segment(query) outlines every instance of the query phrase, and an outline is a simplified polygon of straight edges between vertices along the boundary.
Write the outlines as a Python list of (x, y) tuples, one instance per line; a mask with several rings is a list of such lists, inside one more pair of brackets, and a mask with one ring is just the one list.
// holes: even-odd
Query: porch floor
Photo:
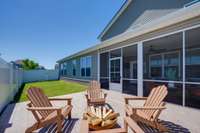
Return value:
[[(200, 110), (191, 108), (184, 107), (168, 103), (167, 105), (167, 109), (162, 112), (160, 119), (163, 120), (164, 124), (166, 124), (171, 132), (186, 132), (199, 133), (200, 129)], [(20, 133), (24, 132), (27, 127), (31, 126), (34, 122), (35, 121), (32, 114), (26, 110), (26, 103), (28, 102), (21, 102), (23, 103), (12, 104), (8, 105), (8, 106), (0, 118), (0, 133)], [(80, 93), (72, 94), (69, 96), (73, 97), (72, 104), (73, 104), (72, 119), (73, 120), (67, 121), (66, 119), (64, 126), (64, 132), (66, 132), (79, 133), (80, 131), (79, 127), (80, 123), (80, 119), (82, 118), (82, 115), (86, 107), (86, 101), (84, 96), (84, 92)], [(120, 113), (119, 124), (121, 126), (123, 126), (123, 117), (125, 116), (124, 109), (124, 101), (123, 97), (128, 94), (122, 94), (118, 92), (110, 91), (106, 91), (108, 94), (107, 100), (108, 106), (111, 106), (115, 111)], [(54, 125), (50, 125), (49, 127), (41, 129), (35, 132), (43, 133), (44, 132), (55, 132), (55, 127)], [(57, 106), (61, 106), (65, 104), (64, 102), (58, 102)], [(135, 102), (131, 104), (137, 105), (135, 104), (140, 104), (142, 103)], [(65, 96), (58, 96), (61, 97), (67, 97)]]

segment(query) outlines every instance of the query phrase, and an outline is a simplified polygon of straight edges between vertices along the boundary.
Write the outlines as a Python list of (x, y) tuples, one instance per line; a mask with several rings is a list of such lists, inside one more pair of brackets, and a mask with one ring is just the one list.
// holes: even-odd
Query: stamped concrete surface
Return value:
[[(200, 131), (200, 110), (180, 106), (168, 103), (167, 105), (167, 109), (163, 111), (160, 117), (161, 120), (163, 120), (162, 123), (166, 125), (169, 129), (169, 132), (174, 132), (174, 133), (178, 132), (187, 133), (189, 132), (194, 133), (199, 133)], [(21, 133), (25, 132), (25, 129), (30, 126), (35, 122), (35, 120), (30, 112), (26, 110), (26, 106), (27, 102), (21, 102), (23, 103), (12, 104), (8, 105), (8, 106), (3, 113), (0, 118), (0, 133)], [(80, 120), (82, 117), (82, 115), (86, 107), (86, 100), (84, 96), (85, 92), (81, 92), (83, 93), (70, 94), (72, 95), (58, 96), (61, 97), (66, 97), (70, 96), (73, 98), (72, 102), (73, 106), (72, 115), (72, 120), (65, 120), (63, 129), (66, 133), (70, 132), (75, 133), (81, 133), (80, 128), (79, 130)], [(123, 97), (127, 94), (122, 94), (118, 92), (110, 91), (106, 91), (108, 95), (107, 100), (108, 106), (112, 107), (115, 111), (120, 113), (120, 116), (118, 122), (120, 126), (123, 126), (123, 117), (125, 116), (124, 109), (124, 101)], [(55, 124), (54, 124), (36, 131), (34, 132), (42, 133), (46, 132), (50, 132), (54, 133), (56, 130), (56, 128)], [(61, 106), (65, 105), (65, 102), (57, 102), (56, 101), (55, 106)], [(140, 105), (143, 104), (137, 101), (133, 102), (132, 101), (132, 106)], [(148, 132), (157, 132), (155, 131), (150, 131), (150, 128)], [(146, 128), (141, 125), (141, 126), (144, 130)]]

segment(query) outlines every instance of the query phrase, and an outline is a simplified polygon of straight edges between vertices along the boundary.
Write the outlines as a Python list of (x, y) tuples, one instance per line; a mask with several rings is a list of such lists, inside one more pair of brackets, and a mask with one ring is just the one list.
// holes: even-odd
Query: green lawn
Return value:
[(55, 96), (64, 95), (78, 92), (85, 91), (87, 87), (88, 86), (80, 84), (73, 82), (68, 82), (60, 80), (58, 81), (52, 81), (38, 82), (30, 83), (26, 83), (24, 87), (18, 95), (15, 101), (18, 102), (20, 102), (28, 100), (26, 94), (28, 88), (32, 86), (41, 88), (48, 97)]

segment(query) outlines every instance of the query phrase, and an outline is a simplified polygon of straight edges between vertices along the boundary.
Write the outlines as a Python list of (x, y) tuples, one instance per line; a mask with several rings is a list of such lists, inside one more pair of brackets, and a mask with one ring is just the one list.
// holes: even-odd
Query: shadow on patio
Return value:
[[(190, 133), (189, 129), (186, 128), (182, 126), (169, 121), (163, 121), (162, 119), (161, 123), (167, 127), (168, 131), (168, 132), (173, 133)], [(139, 126), (143, 129), (145, 133), (159, 133), (159, 131), (143, 124), (142, 123), (138, 123)]]
[(10, 104), (7, 106), (5, 108), (2, 112), (2, 114), (0, 114), (0, 119), (1, 117), (0, 122), (0, 133), (4, 133), (5, 132), (7, 128), (11, 128), (12, 126), (12, 122), (10, 120), (15, 108), (16, 104), (17, 103), (13, 103), (11, 104)]
[[(74, 128), (74, 126), (78, 120), (79, 119), (73, 118), (75, 119), (65, 119), (64, 124), (63, 122), (63, 127), (62, 131), (65, 133), (71, 133), (73, 128)], [(57, 128), (56, 124), (51, 124), (51, 125), (45, 128), (40, 129), (38, 133), (47, 133), (51, 132), (52, 133), (56, 133), (57, 129)]]

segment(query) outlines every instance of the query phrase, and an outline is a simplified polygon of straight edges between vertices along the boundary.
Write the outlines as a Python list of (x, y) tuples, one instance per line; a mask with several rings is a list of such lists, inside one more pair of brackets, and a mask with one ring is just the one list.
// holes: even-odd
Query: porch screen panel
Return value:
[(123, 93), (134, 94), (132, 95), (137, 95), (137, 45), (131, 45), (133, 46), (129, 46), (122, 49), (123, 50), (122, 54), (123, 52)]
[(143, 72), (144, 82), (143, 84), (144, 88), (143, 93), (144, 91), (144, 96), (148, 96), (152, 88), (159, 85), (166, 85), (168, 88), (168, 95), (166, 99), (166, 101), (171, 102), (178, 104), (182, 104), (183, 102), (183, 90), (182, 65), (183, 61), (182, 60), (183, 56), (182, 55), (182, 42), (183, 38), (182, 37), (182, 33), (179, 33), (175, 34), (156, 39), (151, 40), (143, 43)]
[(186, 106), (200, 108), (200, 36), (199, 38), (200, 32), (200, 28), (196, 28), (196, 29), (189, 30), (185, 32), (186, 42), (186, 56), (185, 60), (186, 64), (185, 68), (186, 70), (186, 88), (185, 92), (186, 98)]
[(105, 89), (109, 89), (109, 53), (107, 52), (105, 53), (100, 54), (100, 79), (101, 87)]

